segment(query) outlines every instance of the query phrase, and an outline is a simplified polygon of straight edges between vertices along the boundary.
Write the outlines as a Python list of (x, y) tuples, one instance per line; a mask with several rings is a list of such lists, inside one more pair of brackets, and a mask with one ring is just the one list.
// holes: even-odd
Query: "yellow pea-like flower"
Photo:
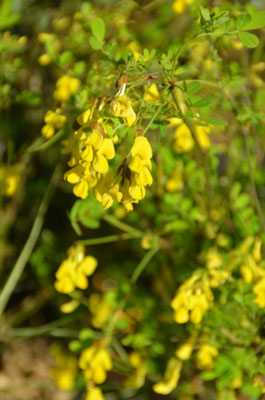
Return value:
[(185, 343), (178, 348), (176, 352), (176, 356), (181, 360), (185, 360), (189, 359), (191, 355), (193, 350), (194, 344), (190, 342), (186, 342), (188, 343)]
[(85, 256), (85, 250), (84, 246), (78, 246), (72, 247), (68, 250), (68, 258), (63, 261), (56, 273), (56, 278), (55, 287), (58, 291), (63, 293), (68, 294), (72, 293), (76, 288), (82, 289), (86, 289), (88, 286), (88, 281), (87, 277), (93, 274), (97, 266), (97, 261), (94, 257), (90, 256)]
[(79, 366), (84, 372), (85, 379), (88, 381), (92, 380), (94, 382), (98, 384), (103, 383), (106, 379), (106, 372), (112, 369), (112, 361), (109, 353), (107, 349), (99, 346), (95, 344), (84, 350), (81, 355), (79, 361)]
[(104, 397), (102, 392), (100, 388), (95, 386), (93, 387), (89, 387), (87, 390), (85, 400), (104, 400)]
[(153, 390), (157, 393), (159, 394), (166, 395), (170, 393), (177, 387), (180, 376), (182, 366), (182, 362), (176, 358), (172, 357), (168, 361), (163, 381), (157, 383), (153, 386)]
[(124, 95), (123, 95), (114, 99), (112, 106), (114, 116), (123, 118), (125, 124), (129, 126), (129, 127), (135, 124), (136, 120), (136, 115), (132, 107), (131, 101), (128, 96)]
[(144, 97), (145, 102), (146, 101), (153, 102), (157, 101), (159, 97), (159, 93), (157, 85), (154, 83), (152, 83), (149, 88), (148, 88)]
[(45, 66), (49, 65), (52, 61), (52, 60), (51, 56), (47, 53), (45, 53), (40, 56), (39, 55), (38, 61), (40, 65)]
[(210, 369), (213, 367), (214, 363), (214, 359), (218, 354), (218, 349), (215, 347), (209, 344), (205, 343), (206, 344), (203, 344), (197, 353), (197, 364), (198, 368), (203, 369)]

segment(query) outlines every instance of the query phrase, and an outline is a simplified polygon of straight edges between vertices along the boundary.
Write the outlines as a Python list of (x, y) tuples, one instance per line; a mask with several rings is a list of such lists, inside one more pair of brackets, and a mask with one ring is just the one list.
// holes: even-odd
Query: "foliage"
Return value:
[(50, 374), (61, 389), (80, 393), (85, 400), (172, 398), (184, 400), (201, 399), (259, 399), (265, 391), (264, 346), (265, 275), (264, 242), (265, 238), (264, 141), (265, 60), (263, 55), (265, 18), (262, 2), (219, 2), (214, 8), (211, 1), (179, 0), (72, 2), (66, 0), (56, 7), (50, 2), (4, 0), (0, 8), (0, 102), (1, 106), (0, 137), (1, 242), (0, 269), (3, 286), (0, 293), (1, 341), (7, 344), (16, 338), (43, 335), (54, 338), (51, 350), (56, 364)]

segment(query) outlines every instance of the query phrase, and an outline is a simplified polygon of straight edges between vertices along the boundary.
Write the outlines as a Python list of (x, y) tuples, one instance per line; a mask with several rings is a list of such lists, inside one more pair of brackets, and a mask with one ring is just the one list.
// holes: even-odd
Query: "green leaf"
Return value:
[(210, 15), (210, 11), (207, 9), (201, 6), (200, 7), (200, 11), (202, 18), (206, 21), (210, 21), (211, 17)]
[(4, 17), (0, 16), (0, 30), (3, 30), (13, 26), (18, 23), (21, 18), (21, 14), (17, 13), (13, 14), (8, 15), (10, 16), (6, 16)]
[(68, 51), (64, 51), (59, 57), (59, 66), (63, 68), (73, 59), (73, 55), (72, 52), (67, 50)]
[(13, 4), (13, 0), (3, 0), (0, 10), (0, 14), (1, 18), (9, 15), (10, 13), (11, 15)]
[(201, 83), (198, 81), (194, 81), (190, 82), (187, 86), (187, 93), (195, 93), (199, 91), (201, 87)]
[(238, 36), (242, 43), (248, 48), (254, 48), (258, 46), (259, 42), (259, 40), (257, 36), (248, 32), (243, 32), (243, 31), (238, 33)]
[(238, 16), (236, 20), (236, 26), (238, 30), (240, 30), (244, 29), (244, 28), (252, 19), (250, 15), (248, 14), (242, 14)]
[(227, 124), (228, 124), (226, 120), (218, 118), (215, 118), (205, 117), (204, 116), (200, 118), (199, 119), (208, 123), (214, 126), (227, 126)]
[(193, 105), (196, 107), (201, 108), (206, 107), (212, 103), (213, 99), (209, 98), (202, 98), (204, 99), (200, 99), (196, 101)]
[(258, 399), (261, 393), (260, 387), (256, 386), (255, 387), (248, 383), (246, 383), (241, 389), (242, 392), (247, 395), (251, 397), (251, 398)]
[(244, 193), (243, 192), (240, 196), (235, 199), (234, 206), (235, 209), (240, 209), (244, 208), (249, 204), (250, 200), (250, 198), (248, 194)]
[(246, 25), (244, 26), (244, 30), (254, 30), (262, 28), (265, 26), (265, 11), (255, 11), (253, 12), (249, 11), (251, 17), (251, 21)]
[(170, 222), (165, 225), (165, 232), (180, 231), (186, 230), (189, 229), (189, 223), (183, 220), (176, 220), (171, 222)]
[(93, 20), (91, 24), (91, 29), (94, 36), (97, 40), (98, 42), (102, 44), (104, 39), (105, 31), (105, 26), (104, 22), (101, 18), (97, 18)]
[(96, 50), (100, 49), (102, 45), (102, 43), (99, 43), (98, 40), (94, 37), (90, 37), (89, 40), (91, 47)]

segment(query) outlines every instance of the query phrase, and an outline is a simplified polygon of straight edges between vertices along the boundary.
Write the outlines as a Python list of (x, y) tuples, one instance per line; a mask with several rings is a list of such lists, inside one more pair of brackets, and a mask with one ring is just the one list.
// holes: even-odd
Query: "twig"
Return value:
[(111, 235), (103, 237), (88, 239), (80, 240), (76, 241), (76, 243), (86, 245), (95, 245), (114, 242), (121, 240), (134, 239), (142, 237), (143, 233), (133, 232), (131, 233), (126, 233), (114, 235)]
[(59, 175), (61, 170), (61, 166), (57, 166), (54, 172), (40, 205), (29, 236), (27, 241), (21, 253), (16, 262), (10, 275), (5, 284), (5, 285), (0, 294), (0, 317), (1, 317), (7, 304), (9, 299), (17, 284), (30, 257), (39, 237), (43, 224), (45, 215), (53, 192), (54, 187)]
[(155, 246), (149, 250), (142, 259), (135, 269), (130, 279), (131, 283), (135, 283), (145, 268), (151, 260), (155, 254), (159, 251), (159, 247), (157, 246)]

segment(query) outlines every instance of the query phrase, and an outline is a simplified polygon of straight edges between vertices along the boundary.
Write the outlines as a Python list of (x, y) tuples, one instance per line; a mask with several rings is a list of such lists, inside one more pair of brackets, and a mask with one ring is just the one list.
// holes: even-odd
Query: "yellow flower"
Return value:
[(59, 102), (63, 103), (68, 101), (72, 95), (73, 95), (77, 92), (79, 88), (81, 83), (78, 79), (65, 74), (57, 80), (56, 84), (56, 88), (54, 92), (54, 98)]
[(146, 101), (153, 102), (157, 101), (159, 97), (159, 93), (157, 85), (154, 83), (152, 83), (149, 88), (148, 88), (144, 97), (145, 102)]
[(87, 277), (93, 274), (97, 266), (97, 261), (94, 257), (90, 256), (85, 256), (85, 250), (84, 246), (80, 246), (72, 247), (68, 250), (68, 258), (63, 261), (56, 273), (56, 279), (55, 286), (56, 290), (62, 293), (68, 294), (72, 292), (77, 288), (82, 289), (86, 289), (88, 286), (88, 281)]
[(44, 118), (45, 124), (42, 129), (42, 134), (46, 139), (50, 139), (54, 134), (56, 130), (60, 129), (65, 125), (67, 118), (66, 116), (60, 114), (60, 109), (58, 109), (54, 112), (50, 110), (45, 114)]
[(0, 181), (4, 195), (9, 197), (13, 196), (16, 192), (21, 181), (21, 175), (18, 170), (19, 169), (15, 166), (4, 166), (0, 168)]
[(259, 307), (260, 308), (264, 308), (265, 306), (265, 277), (261, 279), (253, 286), (252, 291), (256, 294), (256, 298), (253, 300)]
[(191, 342), (186, 342), (178, 348), (176, 352), (176, 356), (181, 360), (185, 360), (189, 359), (193, 350), (194, 344)]
[(182, 366), (182, 362), (173, 357), (168, 361), (163, 381), (157, 383), (153, 386), (153, 390), (157, 393), (159, 394), (166, 395), (170, 393), (177, 387), (180, 376), (180, 374)]
[(119, 189), (119, 185), (115, 182), (113, 175), (111, 171), (110, 171), (103, 176), (102, 176), (100, 180), (98, 180), (97, 184), (94, 188), (93, 192), (96, 199), (101, 203), (104, 208), (105, 209), (106, 209), (110, 208), (113, 204), (115, 200), (119, 202), (120, 202), (122, 198), (122, 194)]
[(84, 350), (81, 355), (79, 361), (79, 366), (84, 372), (84, 376), (87, 382), (91, 380), (96, 383), (99, 384), (103, 383), (106, 379), (106, 372), (112, 369), (112, 361), (109, 353), (107, 349), (103, 347), (99, 347), (99, 346), (95, 344)]
[(215, 347), (211, 345), (206, 343), (207, 344), (203, 344), (197, 353), (197, 364), (198, 368), (203, 369), (210, 369), (213, 367), (214, 363), (214, 359), (218, 354), (218, 349)]
[(172, 6), (172, 10), (177, 14), (183, 14), (185, 10), (186, 6), (193, 3), (193, 0), (174, 0), (174, 2)]
[(104, 397), (102, 392), (100, 388), (95, 386), (93, 387), (89, 387), (87, 390), (85, 400), (104, 400)]
[(52, 345), (51, 349), (51, 353), (54, 359), (55, 363), (54, 369), (52, 367), (51, 374), (52, 378), (54, 379), (58, 387), (63, 390), (69, 391), (73, 389), (75, 381), (77, 374), (77, 362), (76, 358), (72, 355), (67, 353), (67, 352), (56, 345)]
[[(110, 207), (115, 199), (118, 199), (119, 196), (117, 188), (114, 184), (112, 175), (107, 173), (109, 166), (107, 161), (115, 156), (115, 150), (113, 140), (103, 131), (102, 135), (99, 131), (93, 130), (89, 132), (85, 132), (80, 128), (74, 135), (74, 139), (71, 141), (65, 141), (64, 144), (72, 146), (72, 157), (69, 164), (73, 168), (64, 174), (64, 179), (75, 185), (72, 192), (78, 197), (84, 199), (88, 197), (90, 187), (98, 186), (95, 189), (94, 194), (98, 201), (100, 201), (105, 209)], [(88, 120), (89, 112), (85, 116), (83, 112), (80, 122), (86, 123)], [(66, 147), (65, 153), (69, 152)]]
[(92, 314), (92, 325), (96, 328), (100, 328), (104, 327), (110, 316), (112, 314), (113, 308), (109, 303), (104, 295), (101, 295), (97, 293), (94, 293), (90, 295), (89, 300), (89, 307)]
[(131, 101), (130, 100), (125, 94), (114, 99), (112, 106), (114, 116), (123, 118), (125, 124), (129, 126), (129, 127), (135, 124), (136, 119), (136, 115), (132, 107)]
[(145, 197), (145, 186), (150, 186), (153, 181), (152, 176), (150, 172), (152, 165), (151, 166), (152, 149), (149, 143), (147, 138), (143, 136), (138, 136), (140, 137), (136, 137), (133, 145), (131, 149), (131, 158), (128, 167), (130, 171), (130, 179), (124, 179), (123, 186), (121, 187), (122, 197), (122, 202), (127, 211), (129, 211), (133, 209), (132, 203), (137, 203)]
[(201, 281), (200, 273), (195, 272), (188, 280), (181, 285), (176, 295), (171, 302), (171, 306), (174, 310), (174, 318), (176, 322), (181, 324), (190, 321), (195, 324), (200, 323), (206, 311), (207, 311), (213, 300), (213, 295), (209, 285), (209, 281)]
[[(185, 153), (191, 151), (194, 147), (195, 144), (191, 133), (189, 128), (183, 121), (179, 122), (179, 119), (171, 118), (171, 125), (175, 126), (177, 125), (174, 135), (174, 148), (177, 153)], [(208, 135), (212, 129), (210, 126), (199, 126), (194, 126), (194, 131), (197, 137), (198, 141), (200, 145), (203, 149), (208, 149), (210, 146), (210, 141)]]
[(174, 192), (182, 190), (184, 186), (183, 177), (183, 164), (182, 162), (178, 162), (176, 166), (176, 168), (169, 178), (166, 183), (166, 190), (169, 192)]
[(41, 55), (38, 59), (39, 64), (43, 66), (49, 65), (52, 61), (52, 60), (51, 56), (47, 53), (45, 53)]
[(124, 384), (127, 387), (135, 389), (138, 389), (144, 385), (147, 369), (146, 363), (145, 361), (138, 352), (132, 352), (129, 357), (129, 360), (130, 364), (135, 371), (129, 378), (127, 378)]

